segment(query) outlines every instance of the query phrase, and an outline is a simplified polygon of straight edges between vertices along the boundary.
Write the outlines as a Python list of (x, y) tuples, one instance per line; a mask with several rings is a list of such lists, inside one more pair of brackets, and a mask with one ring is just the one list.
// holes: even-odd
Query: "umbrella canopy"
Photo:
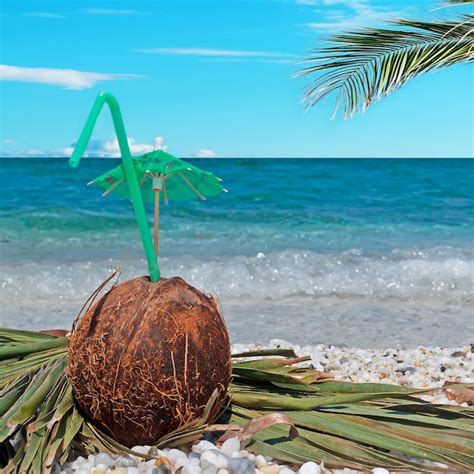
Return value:
[[(143, 200), (147, 202), (154, 202), (157, 188), (166, 204), (170, 200), (181, 201), (198, 198), (204, 200), (208, 197), (216, 196), (223, 191), (226, 192), (221, 183), (222, 180), (213, 174), (188, 163), (161, 150), (157, 150), (133, 159), (134, 166)], [(122, 164), (92, 180), (89, 184), (93, 184), (103, 190), (105, 196), (111, 193), (124, 197), (130, 198), (129, 188), (127, 184), (124, 167)]]
[[(154, 202), (154, 247), (156, 256), (158, 252), (158, 239), (159, 205), (161, 197), (166, 204), (171, 200), (181, 201), (198, 198), (202, 200), (216, 195), (223, 191), (228, 192), (221, 184), (222, 180), (214, 175), (169, 154), (161, 150), (157, 150), (132, 159), (136, 177), (138, 181), (142, 199), (147, 202)], [(92, 180), (89, 184), (93, 184), (103, 190), (103, 195), (106, 196), (111, 193), (124, 197), (130, 198), (130, 190), (127, 180), (125, 165), (122, 164)]]

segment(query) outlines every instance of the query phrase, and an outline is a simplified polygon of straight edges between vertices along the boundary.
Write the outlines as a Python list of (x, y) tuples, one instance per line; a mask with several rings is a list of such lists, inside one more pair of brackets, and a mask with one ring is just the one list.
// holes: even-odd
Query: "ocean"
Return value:
[[(474, 222), (474, 160), (444, 159), (194, 159), (192, 163), (221, 177), (229, 192), (203, 202), (198, 200), (162, 206), (160, 225), (160, 264), (163, 276), (180, 275), (199, 289), (216, 294), (221, 302), (233, 342), (265, 342), (277, 338), (300, 344), (323, 343), (356, 347), (412, 347), (418, 345), (456, 346), (473, 342)], [(115, 159), (84, 159), (76, 170), (63, 159), (23, 158), (0, 160), (1, 205), (0, 214), (1, 267), (0, 272), (0, 325), (22, 328), (68, 328), (90, 293), (118, 266), (122, 271), (121, 280), (146, 274), (146, 266), (130, 202), (112, 195), (103, 199), (99, 190), (85, 186), (90, 179), (121, 163)], [(148, 208), (151, 225), (153, 209)]]

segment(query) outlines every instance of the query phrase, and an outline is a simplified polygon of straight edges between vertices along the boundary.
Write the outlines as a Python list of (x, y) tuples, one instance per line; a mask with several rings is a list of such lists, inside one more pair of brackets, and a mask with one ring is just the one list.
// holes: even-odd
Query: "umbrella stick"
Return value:
[(160, 190), (155, 188), (154, 193), (154, 247), (156, 256), (158, 257), (158, 242), (159, 222), (159, 204), (160, 206), (159, 199), (159, 194)]

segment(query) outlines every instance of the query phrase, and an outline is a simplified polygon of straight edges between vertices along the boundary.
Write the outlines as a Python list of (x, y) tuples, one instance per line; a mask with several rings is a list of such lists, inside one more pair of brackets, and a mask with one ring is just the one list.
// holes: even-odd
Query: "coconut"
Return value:
[(209, 422), (214, 421), (225, 398), (231, 374), (230, 342), (224, 321), (215, 300), (186, 283), (183, 279), (175, 277), (152, 283), (144, 276), (115, 286), (87, 311), (83, 318), (77, 323), (70, 337), (67, 374), (72, 386), (75, 399), (85, 416), (116, 440), (126, 446), (155, 444), (162, 436), (202, 416), (207, 403), (216, 389), (218, 394)]

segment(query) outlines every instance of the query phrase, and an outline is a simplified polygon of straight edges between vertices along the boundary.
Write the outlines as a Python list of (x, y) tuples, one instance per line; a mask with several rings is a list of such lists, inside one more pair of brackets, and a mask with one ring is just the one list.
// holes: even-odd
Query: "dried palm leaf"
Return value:
[[(383, 466), (392, 471), (413, 471), (428, 472), (448, 470), (474, 471), (474, 411), (469, 408), (433, 405), (420, 399), (418, 395), (427, 391), (385, 384), (358, 384), (332, 380), (329, 375), (301, 366), (307, 358), (298, 358), (293, 351), (276, 349), (233, 354), (233, 380), (229, 391), (230, 401), (217, 426), (208, 426), (205, 413), (211, 413), (214, 401), (211, 397), (203, 417), (159, 440), (154, 450), (166, 446), (185, 447), (199, 439), (206, 430), (225, 430), (229, 426), (246, 428), (253, 436), (240, 436), (248, 444), (245, 449), (297, 464), (312, 460), (333, 468), (347, 467), (362, 470)], [(96, 453), (100, 451), (144, 456), (119, 444), (84, 418), (75, 404), (70, 386), (64, 372), (67, 356), (67, 339), (34, 332), (0, 329), (0, 465), (5, 473), (49, 473), (56, 462), (64, 463), (70, 455)], [(261, 423), (252, 422), (248, 428), (250, 421), (263, 416)], [(292, 427), (289, 435), (287, 426), (279, 424), (283, 421)], [(469, 385), (450, 385), (450, 389), (464, 387)]]

